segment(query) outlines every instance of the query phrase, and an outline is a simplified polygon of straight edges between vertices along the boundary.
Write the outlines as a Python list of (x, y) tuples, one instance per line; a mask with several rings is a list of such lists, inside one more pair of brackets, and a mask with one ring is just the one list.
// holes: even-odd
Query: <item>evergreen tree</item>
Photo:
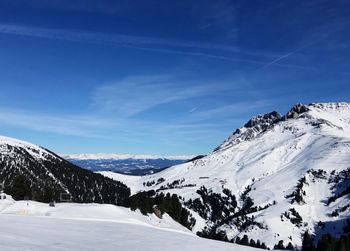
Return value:
[(294, 247), (291, 242), (289, 242), (286, 248), (288, 250), (294, 250)]
[(249, 244), (249, 239), (247, 235), (244, 235), (240, 243), (241, 245), (245, 245), (248, 246)]
[(256, 243), (256, 247), (259, 248), (261, 248), (261, 243), (259, 239), (258, 239)]
[(310, 235), (307, 230), (304, 234), (302, 244), (302, 251), (313, 251), (314, 249), (313, 243), (313, 239), (311, 235)]
[(326, 251), (331, 251), (336, 250), (336, 241), (330, 234), (326, 234), (322, 236), (317, 245), (317, 246), (316, 250), (319, 251), (328, 250)]
[(54, 196), (54, 191), (49, 187), (45, 187), (43, 193), (43, 197), (41, 201), (47, 203), (54, 201), (55, 195)]
[(281, 240), (278, 242), (279, 243), (275, 245), (274, 248), (274, 249), (278, 249), (283, 250), (285, 249), (283, 242), (283, 240)]
[(24, 175), (20, 174), (18, 174), (14, 179), (10, 188), (9, 194), (11, 194), (14, 199), (17, 200), (22, 200), (26, 197), (31, 198), (32, 194), (31, 186), (30, 185), (30, 181), (28, 181)]
[(250, 239), (249, 246), (254, 247), (256, 247), (256, 242), (252, 239)]
[(350, 236), (342, 236), (339, 241), (338, 247), (337, 247), (339, 251), (349, 251), (350, 249)]

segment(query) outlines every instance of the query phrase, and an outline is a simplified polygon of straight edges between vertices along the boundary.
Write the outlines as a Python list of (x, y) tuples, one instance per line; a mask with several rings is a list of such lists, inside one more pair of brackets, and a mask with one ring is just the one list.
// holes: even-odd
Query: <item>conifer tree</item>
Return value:
[(283, 240), (281, 240), (278, 242), (279, 243), (275, 245), (274, 248), (274, 249), (278, 249), (283, 250), (285, 249), (283, 242)]
[(9, 193), (12, 195), (15, 200), (22, 200), (26, 197), (31, 198), (32, 192), (30, 184), (30, 180), (29, 182), (24, 175), (20, 174), (18, 174), (14, 179), (10, 188), (10, 189)]
[(291, 242), (289, 242), (286, 248), (288, 250), (294, 250), (294, 247)]
[(244, 235), (240, 243), (241, 245), (245, 245), (248, 246), (249, 244), (249, 240), (247, 235)]
[(314, 249), (312, 236), (308, 233), (308, 232), (307, 230), (304, 234), (302, 244), (302, 251), (313, 251)]
[(237, 244), (241, 244), (241, 240), (240, 237), (236, 237), (235, 242)]

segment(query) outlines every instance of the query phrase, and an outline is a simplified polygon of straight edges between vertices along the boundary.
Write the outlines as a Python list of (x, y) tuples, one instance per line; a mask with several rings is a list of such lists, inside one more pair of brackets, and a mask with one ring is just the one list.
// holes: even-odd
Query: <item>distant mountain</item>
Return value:
[(19, 200), (26, 197), (41, 201), (60, 200), (62, 193), (67, 200), (71, 196), (71, 201), (80, 202), (115, 203), (122, 204), (130, 196), (130, 190), (123, 184), (103, 176), (81, 168), (73, 164), (44, 148), (34, 145), (30, 143), (6, 137), (0, 136), (0, 182), (4, 182), (5, 190)]
[(314, 103), (309, 105), (296, 105), (285, 115), (274, 112), (256, 116), (235, 132), (209, 155), (165, 170), (152, 175), (133, 179), (125, 175), (102, 172), (107, 176), (126, 183), (132, 188), (133, 193), (145, 190), (153, 190), (157, 193), (170, 193), (180, 196), (182, 202), (197, 220), (192, 230), (201, 236), (247, 244), (250, 239), (255, 243), (264, 241), (270, 249), (279, 244), (287, 245), (301, 248), (303, 233), (308, 232), (315, 235), (316, 242), (323, 234), (328, 233), (337, 236), (350, 233), (350, 202), (350, 103)]
[(116, 154), (63, 154), (62, 157), (75, 164), (81, 167), (95, 172), (102, 171), (110, 171), (118, 173), (133, 175), (146, 175), (155, 173), (174, 165), (181, 164), (194, 157), (192, 156), (168, 156), (146, 155), (138, 155)]

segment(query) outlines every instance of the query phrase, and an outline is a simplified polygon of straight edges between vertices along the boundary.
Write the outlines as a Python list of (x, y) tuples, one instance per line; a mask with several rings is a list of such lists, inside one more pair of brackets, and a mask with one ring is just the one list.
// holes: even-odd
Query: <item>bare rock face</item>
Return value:
[(274, 111), (263, 115), (259, 115), (249, 120), (243, 127), (250, 128), (261, 125), (259, 126), (265, 127), (266, 125), (270, 125), (280, 120), (281, 119), (281, 115), (278, 112)]
[(311, 110), (306, 106), (300, 103), (293, 106), (288, 112), (288, 113), (282, 116), (277, 112), (275, 111), (268, 113), (256, 116), (250, 119), (243, 127), (236, 130), (228, 139), (223, 142), (223, 144), (216, 148), (214, 152), (228, 147), (239, 143), (243, 141), (251, 140), (255, 138), (256, 136), (261, 134), (273, 127), (281, 121), (285, 121), (289, 119), (295, 119), (299, 118), (302, 114), (306, 113)]
[(292, 107), (292, 108), (287, 114), (283, 116), (282, 120), (284, 121), (288, 119), (294, 119), (298, 118), (300, 114), (310, 111), (308, 107), (304, 105), (299, 103)]
[(274, 111), (272, 112), (261, 115), (256, 116), (250, 119), (244, 126), (244, 127), (238, 129), (221, 145), (214, 150), (214, 152), (221, 149), (228, 147), (231, 145), (236, 144), (240, 142), (250, 140), (254, 138), (254, 137), (262, 132), (266, 131), (267, 129), (272, 127), (281, 120), (281, 116), (278, 112)]

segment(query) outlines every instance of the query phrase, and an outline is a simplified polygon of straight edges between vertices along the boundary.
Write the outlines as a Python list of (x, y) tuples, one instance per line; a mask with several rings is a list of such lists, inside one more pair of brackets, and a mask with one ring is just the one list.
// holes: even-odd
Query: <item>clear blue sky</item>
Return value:
[(196, 154), (209, 152), (252, 116), (274, 110), (284, 113), (295, 103), (338, 101), (350, 101), (350, 5), (348, 1), (323, 0), (311, 1), (236, 1), (214, 0), (210, 1), (166, 0), (129, 1), (33, 0), (1, 0), (0, 8), (0, 134), (27, 140), (42, 145), (60, 153), (102, 152), (160, 154)]

